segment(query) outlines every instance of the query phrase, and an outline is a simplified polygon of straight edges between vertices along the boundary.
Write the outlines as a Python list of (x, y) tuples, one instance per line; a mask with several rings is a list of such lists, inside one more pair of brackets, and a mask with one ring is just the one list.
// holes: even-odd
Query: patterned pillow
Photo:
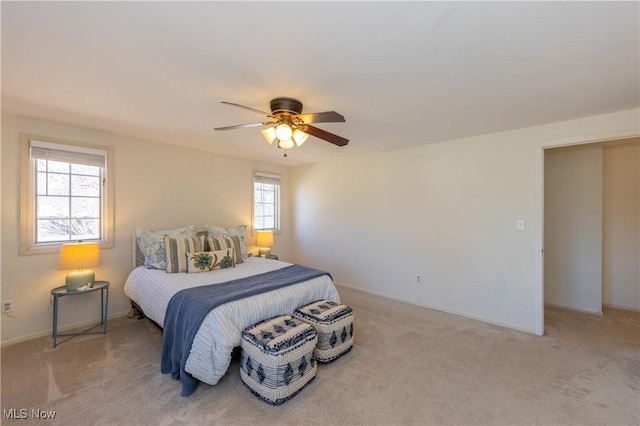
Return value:
[(207, 237), (208, 250), (220, 250), (226, 248), (232, 248), (232, 256), (235, 264), (239, 264), (244, 262), (241, 252), (241, 246), (239, 238), (235, 235), (231, 236)]
[(166, 270), (168, 273), (187, 272), (187, 252), (202, 252), (204, 245), (204, 237), (186, 238), (174, 238), (166, 237), (165, 242), (167, 254), (167, 268)]
[(204, 225), (208, 236), (212, 237), (229, 236), (237, 236), (240, 242), (240, 246), (241, 256), (243, 260), (246, 260), (248, 256), (248, 252), (245, 240), (245, 236), (247, 227), (246, 225), (240, 225), (233, 228), (224, 228), (212, 225)]
[(196, 228), (194, 224), (184, 227), (171, 230), (149, 231), (137, 229), (135, 231), (138, 247), (144, 257), (142, 261), (147, 268), (166, 270), (167, 265), (167, 261), (165, 241), (165, 237), (177, 238), (196, 237)]
[(224, 269), (234, 267), (233, 254), (233, 248), (226, 248), (217, 251), (199, 252), (195, 253), (189, 252), (187, 254), (187, 273), (195, 273), (211, 271), (218, 269)]

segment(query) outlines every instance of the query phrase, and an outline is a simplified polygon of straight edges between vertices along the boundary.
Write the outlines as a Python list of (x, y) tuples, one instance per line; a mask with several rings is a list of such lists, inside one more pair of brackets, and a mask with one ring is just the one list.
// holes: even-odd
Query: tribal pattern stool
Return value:
[(353, 324), (354, 316), (353, 311), (350, 307), (326, 300), (319, 300), (295, 309), (294, 318), (298, 318), (314, 327), (318, 334), (318, 345), (316, 349), (316, 357), (318, 362), (325, 363), (331, 362), (352, 349), (353, 345)]
[(246, 328), (242, 334), (242, 342), (241, 367), (240, 374), (242, 380), (256, 396), (273, 405), (280, 405), (300, 392), (303, 387), (315, 378), (317, 366), (314, 350), (317, 344), (317, 333), (313, 326), (287, 315), (272, 318)]

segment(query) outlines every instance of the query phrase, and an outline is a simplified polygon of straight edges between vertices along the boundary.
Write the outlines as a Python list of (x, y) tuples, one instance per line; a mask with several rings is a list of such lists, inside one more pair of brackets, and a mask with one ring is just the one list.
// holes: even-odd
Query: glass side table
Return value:
[[(84, 290), (68, 291), (65, 286), (58, 287), (51, 290), (53, 297), (53, 323), (52, 330), (53, 348), (56, 348), (58, 337), (66, 337), (68, 338), (60, 342), (60, 344), (78, 336), (92, 334), (107, 334), (107, 316), (109, 293), (109, 281), (95, 281), (93, 287)], [(59, 334), (57, 330), (58, 314), (58, 305), (59, 299), (69, 296), (79, 296), (94, 292), (101, 291), (101, 322), (79, 333), (71, 333)], [(97, 327), (103, 325), (103, 329), (98, 331), (92, 331)]]

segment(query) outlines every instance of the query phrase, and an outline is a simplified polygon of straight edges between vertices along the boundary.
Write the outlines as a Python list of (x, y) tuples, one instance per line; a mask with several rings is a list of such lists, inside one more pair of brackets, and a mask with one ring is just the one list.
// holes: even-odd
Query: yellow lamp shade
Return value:
[(271, 253), (271, 248), (270, 248), (273, 244), (274, 240), (273, 239), (273, 231), (268, 230), (266, 231), (257, 231), (256, 240), (256, 244), (259, 248), (259, 255), (262, 257), (268, 257)]
[(88, 243), (75, 243), (63, 244), (61, 247), (59, 261), (59, 269), (82, 269), (101, 265), (100, 264), (100, 256), (99, 243), (95, 242)]
[(256, 240), (256, 246), (261, 247), (270, 247), (272, 246), (274, 241), (273, 236), (273, 231), (257, 231)]
[(59, 259), (59, 269), (63, 270), (70, 269), (78, 269), (81, 270), (69, 273), (66, 278), (66, 284), (67, 290), (73, 291), (85, 286), (92, 287), (95, 280), (95, 276), (93, 271), (84, 269), (100, 265), (100, 256), (99, 243), (94, 242), (88, 243), (76, 243), (62, 244)]

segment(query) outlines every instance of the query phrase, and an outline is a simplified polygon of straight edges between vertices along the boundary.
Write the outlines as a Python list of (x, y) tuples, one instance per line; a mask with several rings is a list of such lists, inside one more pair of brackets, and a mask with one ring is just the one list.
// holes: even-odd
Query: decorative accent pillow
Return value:
[(243, 260), (246, 260), (248, 256), (248, 252), (245, 240), (247, 225), (239, 225), (234, 228), (224, 228), (212, 225), (204, 225), (208, 236), (212, 237), (229, 236), (237, 236), (240, 242), (240, 246), (241, 256)]
[(187, 273), (195, 273), (211, 271), (218, 269), (224, 269), (234, 267), (233, 254), (233, 248), (226, 248), (217, 251), (201, 252), (194, 253), (190, 252), (187, 253)]
[(235, 264), (239, 264), (244, 262), (241, 252), (241, 246), (239, 238), (240, 237), (234, 236), (207, 237), (208, 250), (220, 250), (226, 248), (232, 248), (232, 256)]
[(204, 237), (186, 238), (174, 238), (166, 237), (165, 242), (167, 254), (167, 268), (166, 270), (168, 273), (187, 272), (187, 252), (202, 252), (204, 247)]
[(148, 268), (165, 270), (167, 266), (167, 261), (165, 241), (165, 237), (177, 238), (196, 237), (196, 228), (195, 224), (171, 230), (149, 231), (140, 229), (135, 230), (138, 247), (144, 257), (143, 261), (145, 266)]

